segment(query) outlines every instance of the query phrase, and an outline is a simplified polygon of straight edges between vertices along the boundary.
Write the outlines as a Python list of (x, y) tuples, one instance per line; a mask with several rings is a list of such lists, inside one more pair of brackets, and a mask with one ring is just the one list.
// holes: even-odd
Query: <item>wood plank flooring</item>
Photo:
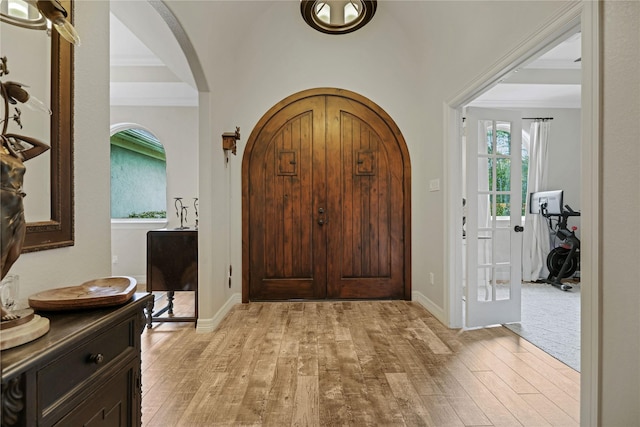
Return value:
[[(579, 374), (505, 328), (500, 327), (470, 331), (451, 330), (445, 327), (417, 303), (403, 301), (343, 302), (301, 302), (253, 303), (235, 306), (213, 333), (196, 333), (193, 323), (156, 323), (142, 334), (143, 426), (542, 426), (579, 426)], [(175, 315), (180, 313), (180, 297), (177, 293)]]

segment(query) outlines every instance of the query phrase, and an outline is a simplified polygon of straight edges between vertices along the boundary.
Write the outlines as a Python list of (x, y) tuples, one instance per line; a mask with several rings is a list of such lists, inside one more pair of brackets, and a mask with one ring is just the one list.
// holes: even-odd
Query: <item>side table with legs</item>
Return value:
[[(146, 309), (147, 317), (147, 328), (152, 328), (152, 322), (196, 322), (198, 314), (198, 237), (197, 230), (185, 229), (160, 229), (147, 232), (147, 292), (166, 292), (167, 300), (167, 305), (154, 312), (155, 298), (149, 302)], [(174, 303), (175, 293), (181, 291), (194, 291), (194, 316), (174, 316)]]

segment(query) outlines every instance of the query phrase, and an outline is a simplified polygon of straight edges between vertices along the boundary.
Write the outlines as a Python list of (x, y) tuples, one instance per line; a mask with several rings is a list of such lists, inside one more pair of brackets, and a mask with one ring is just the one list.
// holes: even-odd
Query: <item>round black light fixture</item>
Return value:
[(313, 28), (321, 32), (329, 34), (344, 34), (352, 32), (366, 25), (373, 17), (375, 13), (377, 5), (377, 0), (301, 0), (301, 13), (305, 22)]

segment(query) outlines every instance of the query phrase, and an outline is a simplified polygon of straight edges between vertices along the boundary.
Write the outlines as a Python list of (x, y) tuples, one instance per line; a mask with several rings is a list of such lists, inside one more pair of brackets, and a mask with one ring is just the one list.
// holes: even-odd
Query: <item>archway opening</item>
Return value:
[(166, 200), (167, 176), (166, 171), (166, 155), (164, 147), (161, 143), (152, 133), (140, 128), (133, 128), (120, 131), (110, 137), (111, 185), (111, 219), (166, 219)]

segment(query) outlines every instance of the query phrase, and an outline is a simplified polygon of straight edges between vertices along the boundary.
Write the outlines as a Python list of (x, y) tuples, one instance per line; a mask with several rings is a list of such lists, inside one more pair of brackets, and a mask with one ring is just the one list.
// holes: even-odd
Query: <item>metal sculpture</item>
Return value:
[[(4, 102), (4, 117), (2, 121), (2, 132), (0, 136), (0, 143), (1, 179), (0, 190), (1, 226), (0, 235), (1, 255), (0, 264), (1, 280), (5, 277), (20, 255), (24, 241), (26, 230), (23, 201), (25, 194), (23, 190), (23, 180), (26, 169), (24, 162), (48, 150), (49, 146), (34, 138), (7, 132), (9, 122), (13, 121), (22, 129), (20, 108), (14, 107), (14, 113), (10, 116), (9, 105), (23, 104), (32, 105), (51, 113), (41, 102), (29, 96), (23, 85), (16, 82), (0, 82), (0, 92)], [(0, 63), (0, 77), (9, 74), (6, 57), (2, 57)], [(7, 315), (2, 308), (2, 320)]]

